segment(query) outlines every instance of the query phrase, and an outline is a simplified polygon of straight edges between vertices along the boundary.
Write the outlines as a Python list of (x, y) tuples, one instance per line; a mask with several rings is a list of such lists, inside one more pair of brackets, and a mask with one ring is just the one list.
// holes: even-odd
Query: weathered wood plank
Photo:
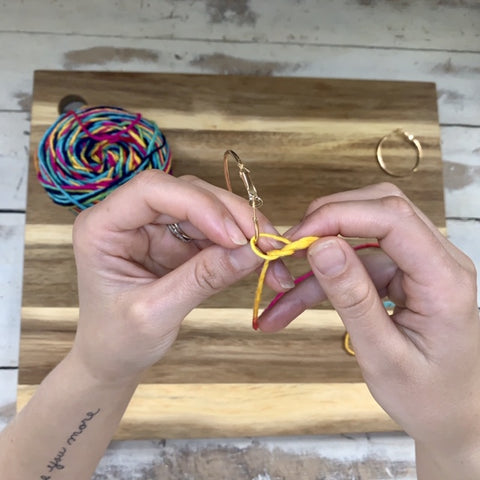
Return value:
[[(224, 437), (270, 435), (312, 435), (334, 433), (375, 432), (398, 430), (398, 426), (381, 408), (372, 397), (364, 383), (316, 384), (283, 383), (279, 384), (170, 384), (162, 385), (142, 384), (138, 387), (114, 437), (119, 439), (176, 438)], [(17, 407), (22, 408), (32, 396), (37, 386), (19, 385)]]
[[(376, 164), (375, 149), (379, 139), (401, 125), (420, 138), (425, 151), (420, 168), (413, 176), (396, 182), (420, 205), (439, 228), (445, 225), (438, 121), (434, 85), (424, 83), (330, 80), (241, 76), (158, 75), (86, 72), (40, 71), (36, 73), (32, 113), (31, 152), (35, 150), (43, 132), (58, 117), (58, 102), (69, 93), (80, 95), (92, 104), (118, 104), (131, 111), (138, 111), (157, 122), (169, 141), (174, 157), (174, 174), (194, 174), (218, 185), (224, 185), (221, 160), (224, 149), (233, 148), (247, 161), (265, 203), (263, 210), (275, 224), (288, 225), (295, 223), (317, 191), (328, 193), (390, 179)], [(166, 360), (148, 371), (139, 392), (154, 386), (156, 395), (169, 385), (178, 405), (186, 401), (186, 409), (170, 418), (172, 435), (182, 435), (190, 421), (189, 436), (264, 434), (315, 433), (357, 431), (357, 417), (349, 418), (359, 405), (349, 408), (353, 396), (342, 397), (347, 385), (356, 386), (361, 377), (355, 361), (344, 353), (341, 347), (343, 328), (334, 312), (325, 312), (322, 327), (318, 329), (318, 315), (300, 321), (281, 334), (261, 337), (251, 331), (249, 310), (236, 310), (253, 298), (254, 284), (242, 284), (234, 294), (227, 290), (202, 307), (227, 307), (216, 311), (199, 309), (185, 322), (180, 338)], [(40, 243), (27, 238), (26, 246), (24, 296), (24, 326), (22, 338), (21, 383), (38, 383), (70, 348), (73, 336), (74, 320), (67, 326), (61, 315), (76, 315), (72, 310), (41, 311), (47, 307), (75, 307), (77, 303), (72, 249), (62, 232), (55, 244), (55, 232), (45, 231)], [(221, 412), (219, 403), (215, 407), (218, 418), (229, 418), (241, 406), (234, 403), (256, 394), (256, 389), (276, 386), (289, 394), (278, 399), (283, 406), (271, 409), (271, 418), (266, 422), (259, 410), (251, 410), (248, 429), (238, 425), (228, 429), (221, 419), (219, 430), (209, 428), (210, 411), (201, 407), (206, 403), (215, 405), (224, 385), (235, 394)], [(74, 218), (69, 211), (53, 204), (39, 184), (31, 167), (29, 182), (27, 222), (37, 234), (42, 224), (48, 229), (71, 224)], [(296, 403), (295, 397), (310, 398), (304, 385), (313, 385), (311, 402), (333, 385), (330, 397), (341, 396), (345, 403), (338, 415), (321, 408), (316, 415), (316, 427), (310, 430), (312, 410), (305, 404), (291, 420), (279, 415), (287, 402)], [(149, 416), (149, 396), (138, 396), (137, 413), (146, 412), (143, 420), (135, 414), (124, 438), (148, 437), (158, 411)], [(409, 146), (397, 140), (390, 145), (389, 155), (404, 163), (407, 156), (416, 156)], [(362, 424), (362, 429), (381, 431), (392, 426), (367, 409), (372, 405), (366, 400), (364, 417), (375, 416), (375, 422)], [(323, 354), (319, 354), (315, 331), (320, 331)], [(192, 383), (204, 398), (191, 398)], [(44, 320), (48, 314), (57, 316), (58, 321)], [(343, 386), (333, 394), (336, 385)]]
[[(478, 217), (478, 206), (480, 195), (480, 128), (442, 126), (441, 133), (442, 156), (444, 163), (444, 180), (446, 216), (471, 218)], [(0, 112), (0, 134), (1, 138), (0, 163), (0, 210), (26, 210), (26, 196), (29, 131), (30, 126), (25, 114), (21, 112)]]
[(69, 0), (51, 1), (26, 0), (20, 3), (5, 2), (0, 5), (0, 31), (92, 35), (129, 38), (147, 37), (157, 39), (187, 39), (238, 42), (308, 44), (358, 45), (383, 48), (388, 47), (480, 51), (478, 28), (480, 13), (475, 0), (442, 2), (431, 0), (393, 2), (366, 0), (338, 0), (334, 1), (304, 0), (292, 3), (288, 0), (277, 0), (271, 4), (256, 0), (221, 1), (215, 0), (189, 1), (120, 1), (110, 0), (99, 2), (92, 0), (84, 1), (81, 8)]
[[(26, 113), (22, 112), (0, 113), (0, 210), (25, 210), (27, 183), (28, 161), (29, 127), (29, 120)], [(3, 82), (0, 81), (0, 85), (3, 89)]]
[[(251, 309), (228, 308), (222, 309), (212, 309), (200, 308), (195, 310), (184, 320), (178, 339), (165, 357), (146, 372), (142, 379), (143, 383), (279, 383), (317, 383), (362, 382), (362, 377), (356, 361), (343, 350), (344, 327), (335, 311), (331, 310), (308, 311), (303, 314), (285, 330), (274, 335), (259, 334), (251, 329)], [(73, 308), (23, 308), (22, 313), (22, 335), (19, 380), (21, 384), (39, 384), (49, 371), (55, 367), (71, 348), (76, 328), (78, 310)]]
[[(460, 219), (450, 219), (447, 221), (448, 235), (450, 240), (470, 257), (476, 266), (477, 272), (477, 303), (480, 309), (480, 250), (479, 246), (480, 230), (480, 220), (477, 218), (476, 220)], [(477, 205), (480, 205), (480, 197), (474, 197), (472, 200), (476, 202)]]
[(60, 36), (52, 34), (36, 35), (13, 33), (0, 33), (0, 44), (9, 55), (0, 56), (0, 66), (6, 86), (0, 92), (0, 109), (28, 109), (31, 97), (32, 71), (36, 69), (103, 70), (147, 72), (169, 71), (167, 72), (259, 75), (400, 80), (435, 82), (438, 90), (440, 123), (479, 125), (478, 106), (480, 102), (480, 53), (454, 53), (446, 51), (415, 51), (396, 49), (382, 49), (304, 45), (282, 45), (268, 44), (258, 48), (256, 43), (214, 43), (204, 41), (137, 39), (133, 48), (131, 39), (99, 36), (84, 37), (74, 35)]
[[(480, 219), (480, 128), (467, 129), (459, 127), (443, 127), (442, 132), (442, 155), (444, 163), (444, 177), (446, 212), (447, 217), (463, 218), (475, 218)], [(480, 115), (480, 104), (479, 106), (479, 117)]]
[[(59, 101), (68, 94), (78, 94), (92, 104), (118, 104), (131, 111), (137, 111), (157, 122), (165, 134), (173, 152), (173, 170), (175, 175), (193, 174), (220, 186), (225, 186), (222, 165), (223, 150), (234, 148), (255, 172), (255, 180), (264, 200), (262, 210), (275, 224), (290, 225), (296, 222), (317, 192), (330, 193), (381, 181), (394, 181), (420, 206), (438, 227), (444, 227), (442, 172), (439, 145), (439, 132), (434, 87), (427, 83), (355, 81), (294, 78), (263, 78), (239, 76), (173, 75), (41, 71), (36, 73), (31, 135), (31, 152), (35, 151), (43, 133), (58, 116), (57, 109)], [(424, 153), (420, 168), (414, 175), (394, 180), (377, 166), (375, 151), (378, 140), (400, 125), (408, 131), (414, 132), (422, 142)], [(30, 168), (28, 224), (70, 224), (73, 218), (70, 212), (54, 205), (37, 182), (34, 168)], [(415, 158), (415, 153), (405, 142), (392, 140), (388, 155), (407, 172), (404, 157)]]
[[(76, 270), (71, 242), (67, 244), (37, 243), (27, 242), (25, 250), (25, 262), (23, 280), (23, 306), (46, 307), (73, 307), (78, 305), (78, 299), (76, 279)], [(258, 278), (256, 274), (251, 274), (230, 287), (202, 302), (202, 308), (227, 308), (232, 305), (243, 308), (251, 308)], [(309, 270), (308, 263), (303, 259), (292, 258), (285, 260), (294, 275), (299, 276)], [(45, 229), (38, 225), (34, 225), (34, 230), (40, 231), (39, 240), (43, 241), (56, 229), (55, 225), (48, 225), (52, 230)], [(266, 286), (261, 304), (262, 308), (267, 306), (274, 295), (273, 291)], [(26, 231), (30, 231), (29, 225)]]
[(23, 237), (25, 216), (21, 214), (0, 214), (0, 338), (0, 367), (17, 367), (19, 351), (18, 347), (20, 328), (19, 316), (21, 303), (23, 251)]
[(223, 479), (250, 480), (346, 479), (353, 480), (416, 480), (413, 441), (405, 435), (368, 434), (360, 435), (313, 437), (240, 439), (140, 441), (131, 442), (123, 441), (113, 442), (97, 469), (94, 480), (147, 479), (177, 480), (186, 477), (201, 480)]

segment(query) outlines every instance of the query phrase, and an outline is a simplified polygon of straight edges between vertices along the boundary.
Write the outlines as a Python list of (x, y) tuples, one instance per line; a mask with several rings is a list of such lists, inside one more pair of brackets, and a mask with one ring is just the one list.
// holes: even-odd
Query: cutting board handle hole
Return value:
[(63, 114), (69, 111), (76, 111), (83, 106), (87, 105), (87, 101), (82, 97), (74, 94), (69, 94), (71, 95), (67, 95), (60, 100), (58, 106), (58, 110), (59, 114)]

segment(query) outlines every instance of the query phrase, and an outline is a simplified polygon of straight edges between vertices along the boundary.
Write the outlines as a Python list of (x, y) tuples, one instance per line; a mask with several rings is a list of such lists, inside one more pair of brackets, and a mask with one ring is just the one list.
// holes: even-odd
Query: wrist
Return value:
[(440, 478), (443, 480), (456, 480), (460, 478), (463, 480), (477, 480), (480, 476), (480, 436), (472, 438), (465, 431), (465, 437), (458, 442), (453, 437), (448, 445), (440, 447), (430, 445), (417, 441), (415, 443), (417, 470), (419, 480), (436, 480)]
[(108, 391), (110, 390), (117, 391), (126, 389), (130, 390), (137, 387), (140, 381), (142, 371), (135, 375), (122, 375), (116, 372), (109, 372), (107, 375), (102, 365), (97, 366), (86, 360), (80, 349), (74, 343), (73, 347), (64, 359), (62, 363), (78, 378), (82, 380), (82, 383), (90, 385), (97, 390), (102, 391)]

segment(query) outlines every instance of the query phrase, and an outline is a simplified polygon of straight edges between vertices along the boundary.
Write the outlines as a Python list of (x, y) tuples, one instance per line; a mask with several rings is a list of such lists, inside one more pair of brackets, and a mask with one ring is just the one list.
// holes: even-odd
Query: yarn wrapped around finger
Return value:
[(167, 141), (155, 122), (147, 120), (140, 114), (135, 114), (118, 107), (105, 106), (87, 107), (62, 114), (46, 132), (40, 142), (34, 162), (38, 179), (52, 200), (57, 204), (69, 207), (76, 212), (86, 209), (106, 197), (112, 190), (125, 183), (141, 171), (153, 168), (171, 172), (171, 153)]

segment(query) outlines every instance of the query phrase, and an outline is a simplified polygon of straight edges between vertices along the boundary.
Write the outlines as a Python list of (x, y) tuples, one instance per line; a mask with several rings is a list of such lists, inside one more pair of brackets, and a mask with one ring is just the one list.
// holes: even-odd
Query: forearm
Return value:
[(437, 451), (426, 446), (416, 443), (416, 460), (418, 480), (456, 480), (460, 479), (465, 480), (478, 480), (480, 477), (480, 439), (472, 446), (460, 449), (453, 439), (452, 444), (443, 452)]
[(32, 399), (0, 436), (0, 469), (3, 479), (8, 480), (23, 478), (41, 480), (65, 478), (71, 480), (90, 479), (98, 463), (110, 441), (137, 385), (135, 380), (114, 385), (102, 385), (98, 380), (94, 379), (71, 352), (48, 376), (39, 387)]

